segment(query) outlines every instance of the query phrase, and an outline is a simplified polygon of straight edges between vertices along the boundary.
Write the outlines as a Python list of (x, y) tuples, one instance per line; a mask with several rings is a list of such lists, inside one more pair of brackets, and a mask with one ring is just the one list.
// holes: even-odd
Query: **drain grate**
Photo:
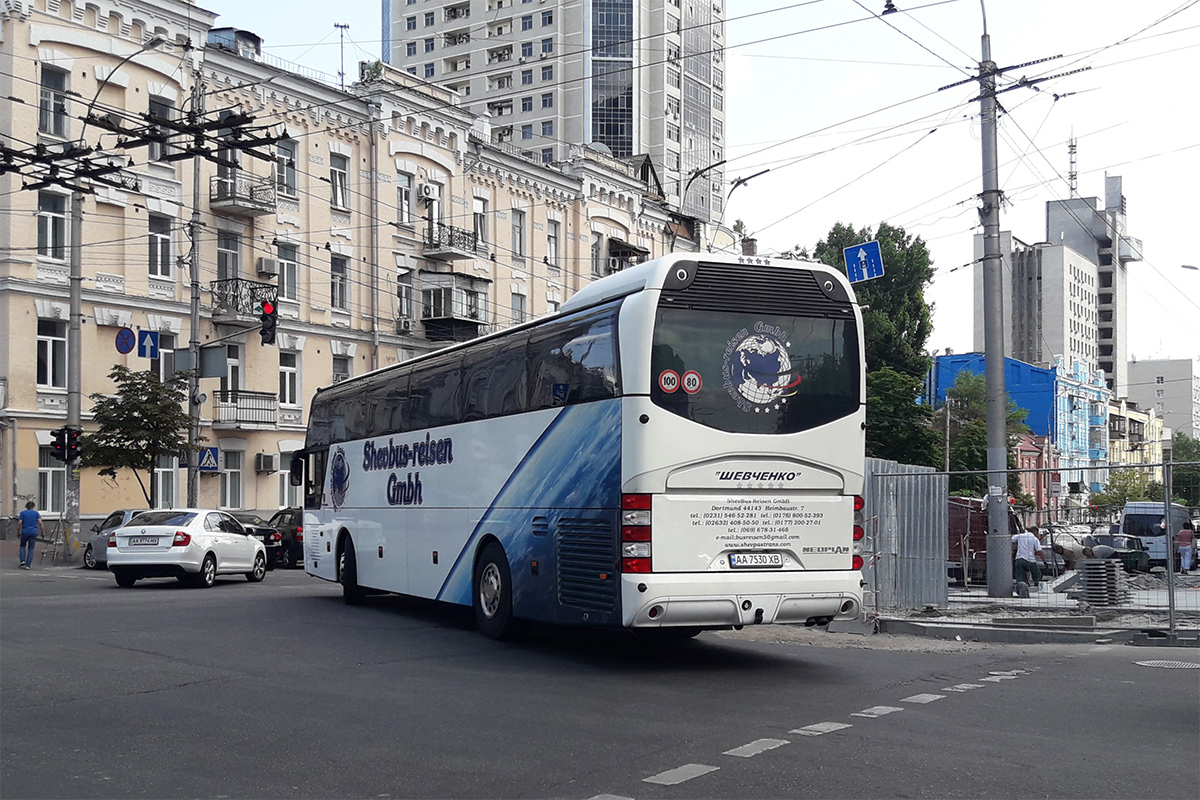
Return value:
[(1141, 666), (1168, 669), (1200, 669), (1200, 664), (1187, 662), (1155, 660), (1156, 661), (1145, 661), (1135, 662), (1135, 664)]

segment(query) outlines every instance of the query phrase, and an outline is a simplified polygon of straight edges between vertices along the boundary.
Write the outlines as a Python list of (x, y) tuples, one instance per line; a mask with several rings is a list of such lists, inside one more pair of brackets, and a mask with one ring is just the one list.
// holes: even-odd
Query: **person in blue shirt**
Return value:
[(38, 537), (44, 530), (44, 525), (41, 516), (35, 509), (34, 501), (28, 501), (25, 510), (20, 513), (21, 529), (19, 552), (20, 568), (25, 569), (31, 569), (35, 544)]

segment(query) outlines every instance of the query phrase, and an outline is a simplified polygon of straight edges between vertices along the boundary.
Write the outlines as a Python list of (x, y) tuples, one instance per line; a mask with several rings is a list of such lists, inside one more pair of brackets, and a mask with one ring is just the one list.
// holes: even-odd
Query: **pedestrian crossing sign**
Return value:
[(219, 471), (218, 462), (218, 447), (209, 447), (207, 448), (202, 448), (200, 452), (200, 457), (199, 470), (207, 472), (215, 472)]

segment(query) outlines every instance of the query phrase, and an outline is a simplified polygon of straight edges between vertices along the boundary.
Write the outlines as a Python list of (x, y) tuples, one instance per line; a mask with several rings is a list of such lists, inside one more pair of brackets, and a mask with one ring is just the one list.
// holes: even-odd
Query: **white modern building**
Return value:
[(658, 186), (669, 207), (705, 221), (720, 220), (724, 201), (723, 172), (717, 164), (724, 159), (724, 2), (698, 3), (676, 0), (578, 0), (383, 0), (383, 58), (391, 65), (457, 92), (464, 107), (490, 117), (492, 142), (511, 145), (520, 156), (545, 163), (562, 161), (572, 144), (604, 145), (617, 160), (648, 156), (647, 178)]
[[(1125, 198), (1121, 192), (1121, 177), (1106, 176), (1105, 208), (1101, 209), (1098, 198), (1074, 198), (1046, 203), (1046, 241), (1027, 245), (1007, 231), (1001, 233), (1003, 281), (1002, 298), (1005, 355), (1033, 364), (1051, 364), (1057, 356), (1067, 363), (1083, 362), (1090, 373), (1094, 368), (1104, 372), (1106, 385), (1119, 397), (1127, 395), (1127, 264), (1141, 259), (1141, 241), (1126, 236)], [(982, 236), (976, 236), (974, 343), (976, 350), (984, 350)]]
[(1200, 438), (1200, 359), (1162, 359), (1158, 360), (1136, 360), (1128, 362), (1128, 397), (1135, 400), (1143, 409), (1153, 409), (1163, 420), (1164, 426), (1175, 432), (1181, 432), (1193, 438)]

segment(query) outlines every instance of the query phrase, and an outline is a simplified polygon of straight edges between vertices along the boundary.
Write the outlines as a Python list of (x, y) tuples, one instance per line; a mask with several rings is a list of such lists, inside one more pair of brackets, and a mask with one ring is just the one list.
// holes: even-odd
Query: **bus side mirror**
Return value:
[(304, 458), (298, 455), (296, 455), (291, 458), (290, 469), (289, 482), (291, 486), (299, 487), (303, 485), (304, 469)]

